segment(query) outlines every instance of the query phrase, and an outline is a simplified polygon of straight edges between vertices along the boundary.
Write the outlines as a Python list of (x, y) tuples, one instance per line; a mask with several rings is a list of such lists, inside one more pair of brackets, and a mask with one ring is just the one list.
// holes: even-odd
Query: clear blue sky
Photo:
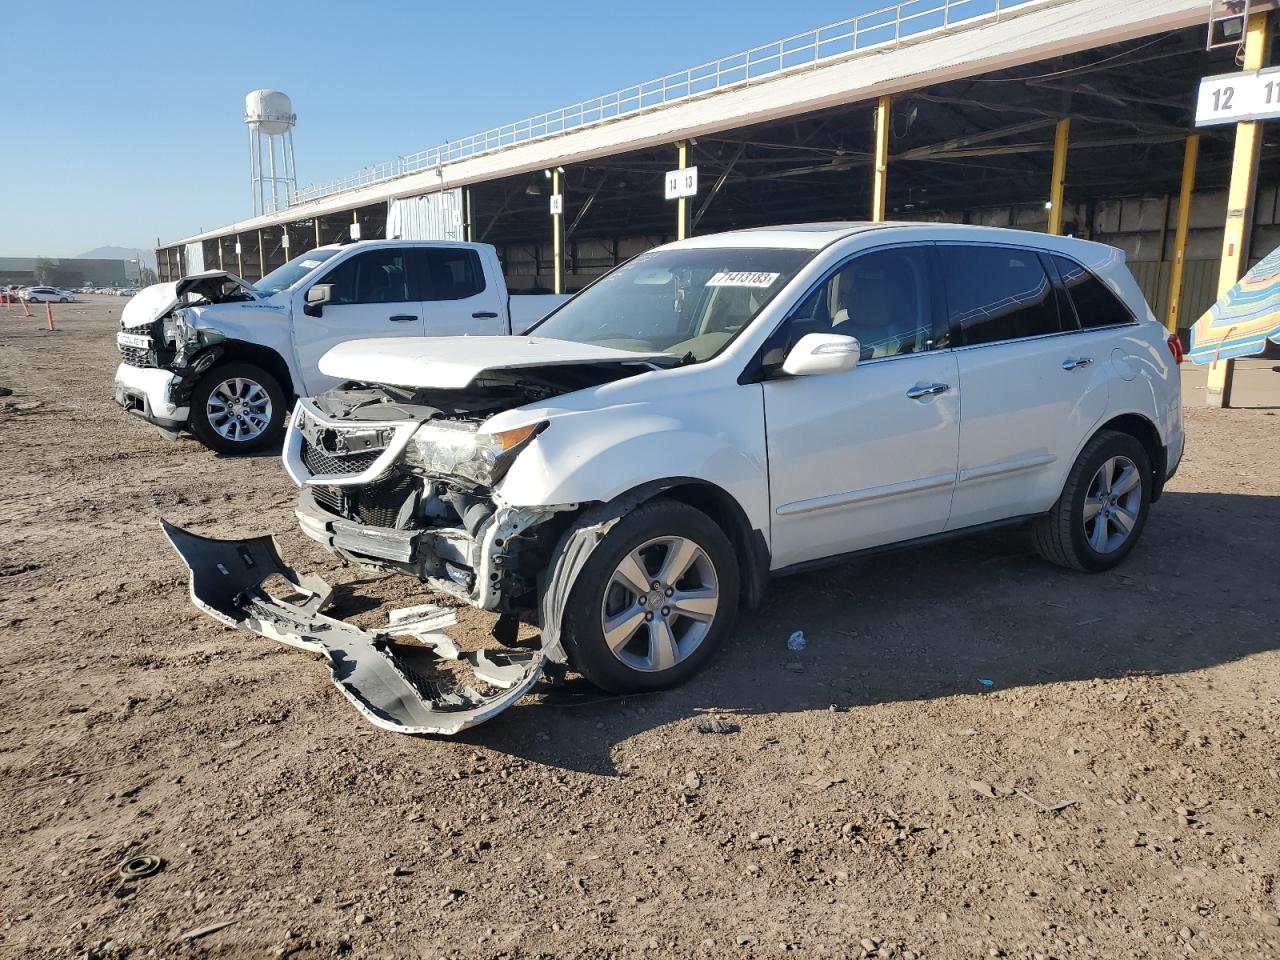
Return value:
[(881, 6), (888, 0), (807, 0), (804, 4), (759, 0), (707, 4), (678, 0), (558, 2), (398, 0), (292, 3), (73, 0), (11, 1), (3, 14), (4, 57), (0, 57), (0, 115), (5, 135), (0, 151), (0, 202), (5, 210), (0, 255), (71, 256), (102, 244), (143, 248), (249, 216), (247, 135), (242, 122), (243, 94), (256, 87), (280, 88), (291, 96), (298, 117), (295, 146), (300, 183), (334, 178), (368, 165)]

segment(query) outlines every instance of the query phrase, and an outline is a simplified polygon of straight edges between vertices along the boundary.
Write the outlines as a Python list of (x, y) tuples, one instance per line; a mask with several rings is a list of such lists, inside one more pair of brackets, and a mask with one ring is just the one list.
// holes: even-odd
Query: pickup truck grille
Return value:
[[(124, 364), (136, 367), (153, 367), (157, 366), (156, 356), (153, 350), (146, 348), (121, 345), (117, 344)], [(151, 336), (153, 332), (151, 323), (122, 329), (122, 333), (144, 336)]]

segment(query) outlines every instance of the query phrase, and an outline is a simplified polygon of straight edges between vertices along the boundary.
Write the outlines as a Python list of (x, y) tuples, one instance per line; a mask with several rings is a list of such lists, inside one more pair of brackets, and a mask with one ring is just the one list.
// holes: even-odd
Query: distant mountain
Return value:
[(153, 250), (142, 250), (113, 246), (102, 246), (77, 255), (77, 259), (104, 259), (127, 260), (135, 259), (141, 255), (144, 264), (152, 269), (156, 269), (156, 258)]

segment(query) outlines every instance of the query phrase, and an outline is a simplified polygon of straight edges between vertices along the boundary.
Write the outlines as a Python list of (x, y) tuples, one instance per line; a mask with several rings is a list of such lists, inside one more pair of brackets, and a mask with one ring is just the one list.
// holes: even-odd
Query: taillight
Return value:
[(1180, 338), (1176, 332), (1168, 336), (1167, 343), (1170, 351), (1174, 358), (1175, 364), (1180, 365), (1184, 359), (1184, 353)]

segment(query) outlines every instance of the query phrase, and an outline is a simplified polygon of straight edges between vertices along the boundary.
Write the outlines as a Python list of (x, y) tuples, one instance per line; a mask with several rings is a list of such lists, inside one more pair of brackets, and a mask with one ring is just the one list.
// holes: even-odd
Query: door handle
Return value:
[(420, 319), (416, 316), (412, 315), (394, 315), (388, 318), (392, 322), (402, 323), (405, 322), (414, 322)]
[(908, 390), (906, 395), (911, 399), (918, 400), (931, 396), (938, 395), (947, 392), (950, 388), (950, 384), (937, 383), (933, 383), (928, 385), (914, 387)]
[(479, 319), (494, 319), (498, 317), (498, 313), (491, 311), (479, 311), (472, 314), (472, 318)]
[(1069, 371), (1089, 365), (1094, 361), (1089, 357), (1077, 357), (1064, 360), (1061, 365), (1064, 370)]

